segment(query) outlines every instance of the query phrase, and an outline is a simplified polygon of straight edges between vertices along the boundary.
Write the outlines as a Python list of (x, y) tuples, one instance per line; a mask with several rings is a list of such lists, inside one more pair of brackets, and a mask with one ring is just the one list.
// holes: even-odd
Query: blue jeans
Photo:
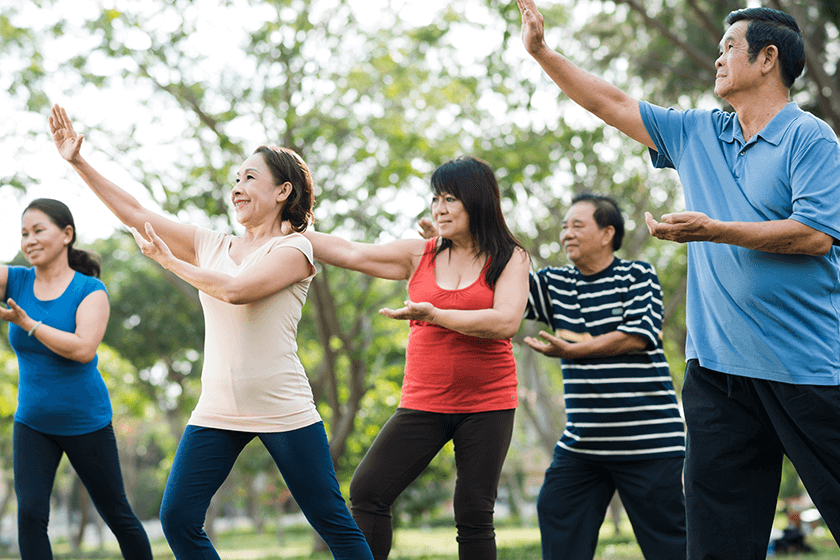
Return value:
[(177, 559), (216, 559), (220, 558), (203, 529), (206, 512), (213, 496), (227, 477), (238, 455), (254, 437), (259, 437), (277, 465), (292, 495), (308, 521), (326, 543), (336, 559), (357, 560), (372, 560), (371, 552), (363, 536), (350, 515), (339, 489), (322, 421), (306, 427), (286, 432), (268, 433), (240, 432), (188, 425), (180, 441), (167, 482), (161, 506), (161, 521), (165, 536)]
[(20, 553), (23, 560), (50, 560), (52, 555), (47, 533), (49, 517), (50, 497), (61, 456), (66, 453), (70, 462), (86, 488), (97, 510), (117, 538), (124, 558), (132, 560), (147, 560), (152, 558), (151, 548), (145, 531), (129, 505), (125, 494), (114, 433), (111, 425), (91, 433), (73, 436), (56, 436), (42, 433), (15, 421), (13, 440), (13, 462), (15, 489), (18, 502), (18, 529)]

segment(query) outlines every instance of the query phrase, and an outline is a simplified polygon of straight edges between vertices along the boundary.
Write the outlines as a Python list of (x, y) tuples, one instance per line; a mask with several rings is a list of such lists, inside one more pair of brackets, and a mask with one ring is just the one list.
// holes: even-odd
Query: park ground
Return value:
[[(258, 535), (251, 530), (236, 529), (220, 533), (217, 540), (217, 547), (222, 558), (233, 560), (330, 560), (330, 554), (311, 554), (312, 534), (308, 527), (296, 526), (284, 528), (281, 543), (276, 532), (268, 530)], [(450, 560), (457, 557), (454, 528), (399, 529), (395, 536), (395, 543), (389, 560)], [(539, 532), (536, 527), (502, 527), (497, 530), (498, 560), (536, 560), (540, 559)], [(629, 526), (626, 522), (616, 534), (611, 526), (604, 524), (595, 560), (644, 560)], [(71, 554), (67, 543), (63, 539), (53, 544), (56, 560), (117, 560), (122, 558), (114, 544), (108, 544), (103, 548), (84, 549), (81, 554)], [(801, 556), (810, 560), (835, 560), (840, 557), (840, 550), (831, 537), (822, 530), (822, 536), (809, 534), (808, 543), (816, 549), (815, 553)], [(152, 539), (155, 559), (173, 559), (172, 553), (163, 539)]]

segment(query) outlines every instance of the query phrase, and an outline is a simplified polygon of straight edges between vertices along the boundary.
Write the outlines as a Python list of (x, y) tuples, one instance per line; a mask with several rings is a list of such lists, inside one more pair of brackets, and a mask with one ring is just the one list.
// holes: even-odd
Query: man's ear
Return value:
[(777, 49), (776, 45), (771, 44), (764, 47), (759, 55), (759, 60), (761, 63), (763, 73), (768, 73), (772, 71), (775, 65), (779, 67), (780, 76), (781, 76), (781, 72), (778, 47)]
[(612, 245), (613, 239), (615, 235), (615, 230), (614, 226), (610, 225), (603, 228), (604, 236), (603, 240), (605, 245)]

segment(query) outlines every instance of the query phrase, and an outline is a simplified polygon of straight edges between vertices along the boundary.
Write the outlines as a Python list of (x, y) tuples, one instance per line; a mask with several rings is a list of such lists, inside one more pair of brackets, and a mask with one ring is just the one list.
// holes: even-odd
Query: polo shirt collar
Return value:
[[(791, 101), (783, 107), (759, 133), (754, 138), (760, 137), (766, 141), (774, 145), (779, 145), (786, 130), (802, 112), (795, 102)], [(726, 123), (721, 130), (719, 137), (721, 141), (731, 144), (737, 139), (741, 145), (745, 144), (743, 135), (737, 115), (737, 113), (732, 113), (732, 117)]]

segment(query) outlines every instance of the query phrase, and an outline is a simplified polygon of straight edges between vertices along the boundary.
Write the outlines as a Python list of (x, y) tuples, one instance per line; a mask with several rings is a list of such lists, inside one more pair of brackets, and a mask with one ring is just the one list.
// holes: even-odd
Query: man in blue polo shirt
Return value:
[(618, 490), (645, 558), (677, 560), (686, 558), (685, 514), (682, 477), (685, 450), (684, 427), (661, 341), (663, 303), (658, 277), (650, 263), (620, 259), (613, 254), (622, 246), (625, 222), (616, 202), (609, 197), (585, 193), (575, 197), (564, 219), (560, 241), (572, 265), (545, 268), (532, 274), (526, 318), (549, 324), (552, 332), (540, 331), (540, 338), (526, 337), (523, 341), (544, 355), (562, 358), (567, 423), (555, 448), (553, 462), (546, 472), (537, 505), (544, 560), (593, 559), (600, 529), (611, 497)]
[(840, 263), (836, 246), (840, 237), (840, 156), (836, 136), (825, 123), (790, 102), (790, 88), (805, 66), (803, 40), (795, 20), (785, 13), (764, 8), (743, 9), (729, 14), (716, 65), (715, 93), (733, 107), (735, 112), (666, 109), (639, 101), (577, 67), (545, 44), (542, 18), (532, 0), (519, 0), (526, 49), (570, 98), (612, 126), (650, 148), (654, 166), (677, 168), (685, 192), (687, 212), (666, 215), (658, 222), (648, 214), (645, 219), (653, 236), (663, 239), (689, 243), (687, 310), (686, 378), (683, 394), (688, 437), (685, 470), (688, 558), (764, 559), (775, 510), (783, 455), (787, 453), (836, 540), (840, 539)]

